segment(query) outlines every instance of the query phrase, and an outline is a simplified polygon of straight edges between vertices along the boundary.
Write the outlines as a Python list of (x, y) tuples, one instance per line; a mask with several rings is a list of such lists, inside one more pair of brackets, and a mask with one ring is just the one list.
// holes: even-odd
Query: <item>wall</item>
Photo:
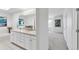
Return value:
[[(2, 12), (0, 12), (0, 16), (6, 17), (7, 19), (7, 26), (11, 26), (11, 19), (9, 14)], [(0, 34), (7, 34), (8, 32), (7, 28), (5, 27), (0, 27)]]
[[(76, 31), (77, 27), (77, 20), (76, 19), (77, 15), (76, 17), (76, 12), (75, 8), (60, 8), (56, 9), (58, 8), (52, 9), (54, 8), (48, 10), (50, 11), (49, 14), (50, 12), (49, 16), (50, 18), (48, 19), (52, 20), (52, 24), (54, 20), (54, 18), (53, 20), (54, 16), (61, 15), (63, 15), (63, 33), (65, 34), (63, 34), (65, 39), (67, 43), (68, 48), (73, 50), (76, 49), (77, 49), (77, 35)], [(51, 26), (53, 31), (54, 28), (53, 25)], [(60, 31), (62, 30), (61, 28)]]
[(66, 41), (69, 48), (70, 49), (72, 50), (77, 49), (77, 35), (76, 31), (77, 27), (77, 20), (76, 22), (77, 17), (76, 13), (76, 9), (72, 8), (67, 9), (69, 8), (65, 9), (64, 12), (64, 18), (63, 16), (64, 20), (64, 36)]
[(34, 14), (30, 14), (32, 15), (27, 15), (23, 16), (25, 15), (21, 16), (22, 19), (24, 19), (24, 25), (27, 26), (32, 25), (34, 30), (35, 25), (36, 17), (36, 15)]
[[(13, 25), (12, 26), (13, 26), (13, 29), (17, 29), (18, 20), (20, 16), (25, 15), (27, 16), (27, 15), (35, 14), (35, 9), (32, 9), (31, 11), (23, 11), (23, 12), (16, 13), (12, 15), (12, 20), (13, 20), (13, 22), (12, 21)], [(29, 21), (31, 18), (29, 18)], [(25, 25), (26, 25), (27, 23)], [(28, 19), (28, 18), (27, 18)], [(25, 21), (26, 22), (26, 21)]]
[(48, 50), (48, 8), (36, 8), (36, 32), (37, 36), (36, 34), (37, 38), (37, 49), (40, 50)]
[[(49, 23), (50, 30), (55, 32), (59, 32), (57, 33), (62, 32), (63, 32), (63, 15), (64, 9), (62, 8), (63, 9), (59, 8), (52, 8), (50, 9), (49, 10), (49, 21), (53, 22), (51, 23)], [(56, 28), (55, 25), (55, 19), (57, 18), (61, 18), (61, 27)], [(52, 26), (51, 27), (51, 25), (52, 25)]]

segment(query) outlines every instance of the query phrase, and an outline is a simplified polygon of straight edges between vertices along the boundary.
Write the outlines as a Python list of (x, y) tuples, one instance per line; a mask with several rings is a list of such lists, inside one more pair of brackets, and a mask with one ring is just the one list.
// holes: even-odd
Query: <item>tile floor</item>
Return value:
[[(23, 50), (22, 49), (12, 44), (10, 41), (10, 34), (7, 35), (4, 35), (4, 36), (0, 35), (0, 50)], [(54, 44), (54, 46), (51, 47), (54, 47), (54, 49), (56, 50), (56, 49), (59, 49), (60, 50), (60, 49), (66, 49), (68, 47), (66, 46), (65, 41), (58, 39), (56, 40), (57, 39), (53, 40), (53, 42), (55, 42), (55, 43), (59, 43), (62, 47), (60, 47), (60, 49), (59, 49), (59, 47), (58, 47), (60, 45)], [(61, 43), (61, 42), (64, 42), (64, 43)], [(54, 36), (53, 38), (55, 38)], [(58, 36), (56, 35), (58, 37), (59, 35)], [(53, 35), (53, 34), (52, 34)], [(52, 42), (52, 41), (51, 41)], [(61, 44), (60, 43), (61, 43)], [(53, 45), (53, 44), (52, 45)], [(51, 46), (51, 45), (50, 46)]]
[(65, 41), (64, 36), (62, 33), (51, 32), (50, 34), (49, 32), (49, 50), (68, 50), (67, 42)]
[(10, 39), (10, 35), (5, 35), (7, 36), (0, 37), (0, 50), (23, 50), (18, 47), (12, 44), (11, 45)]

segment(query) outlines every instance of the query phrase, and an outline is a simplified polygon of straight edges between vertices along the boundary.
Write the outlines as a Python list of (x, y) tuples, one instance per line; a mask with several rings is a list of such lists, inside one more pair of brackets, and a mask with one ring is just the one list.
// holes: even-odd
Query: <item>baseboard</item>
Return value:
[(27, 49), (13, 42), (11, 42), (12, 44), (22, 49), (23, 50), (27, 50)]

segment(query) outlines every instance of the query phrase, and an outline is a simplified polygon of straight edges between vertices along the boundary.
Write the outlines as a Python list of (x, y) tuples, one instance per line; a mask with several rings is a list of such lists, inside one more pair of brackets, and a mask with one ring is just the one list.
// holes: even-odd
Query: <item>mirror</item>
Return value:
[(35, 14), (31, 14), (29, 15), (20, 15), (19, 17), (18, 24), (19, 22), (19, 27), (23, 28), (27, 30), (35, 30), (36, 26), (35, 28), (36, 24), (36, 20), (35, 17), (36, 19)]

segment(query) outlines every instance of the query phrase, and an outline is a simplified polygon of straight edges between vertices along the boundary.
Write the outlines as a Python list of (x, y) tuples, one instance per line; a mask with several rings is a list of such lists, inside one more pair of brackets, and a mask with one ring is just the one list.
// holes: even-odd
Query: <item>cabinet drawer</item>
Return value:
[(21, 34), (22, 37), (26, 37), (29, 38), (30, 36), (26, 34)]
[(31, 39), (36, 39), (36, 37), (34, 36), (30, 36)]

